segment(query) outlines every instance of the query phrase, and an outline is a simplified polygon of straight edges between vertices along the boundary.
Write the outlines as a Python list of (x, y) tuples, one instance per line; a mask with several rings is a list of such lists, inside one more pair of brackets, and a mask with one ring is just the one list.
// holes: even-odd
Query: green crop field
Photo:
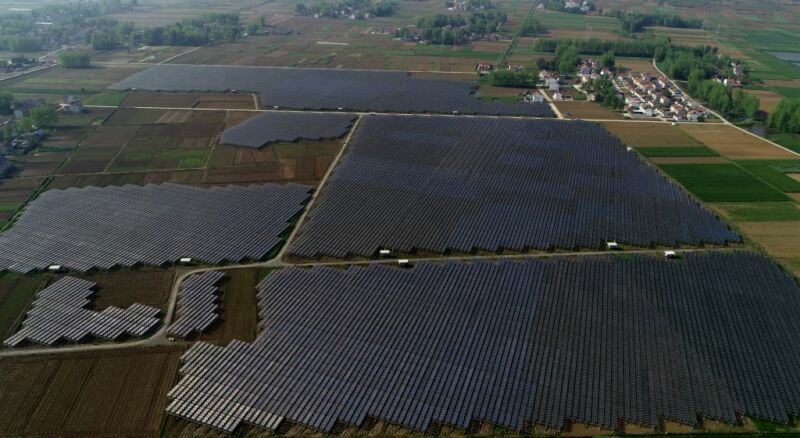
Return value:
[(708, 157), (719, 156), (716, 152), (706, 147), (642, 147), (637, 149), (641, 154), (647, 157)]
[(719, 203), (713, 205), (726, 213), (724, 214), (732, 221), (752, 222), (750, 221), (793, 221), (800, 220), (800, 204), (790, 201), (784, 202), (765, 202), (743, 203)]
[(768, 138), (772, 141), (777, 143), (796, 152), (800, 153), (800, 134), (786, 133), (778, 133), (776, 134), (770, 134)]
[(744, 202), (761, 201), (789, 201), (789, 197), (768, 185), (735, 164), (663, 164), (659, 167), (702, 200), (708, 202), (733, 202), (740, 201)]
[(800, 182), (786, 175), (792, 173), (800, 174), (800, 160), (749, 160), (747, 161), (738, 161), (737, 163), (766, 182), (785, 192), (800, 192)]

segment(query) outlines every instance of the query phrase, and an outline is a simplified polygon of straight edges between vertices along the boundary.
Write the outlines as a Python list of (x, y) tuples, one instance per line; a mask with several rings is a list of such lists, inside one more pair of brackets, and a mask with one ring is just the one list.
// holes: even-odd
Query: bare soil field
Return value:
[(748, 134), (731, 126), (719, 124), (708, 125), (704, 124), (681, 124), (681, 129), (720, 154), (731, 159), (767, 159), (798, 158), (795, 154), (779, 148), (753, 135)]
[(122, 107), (153, 107), (176, 108), (208, 108), (231, 109), (255, 109), (254, 104), (255, 100), (251, 94), (212, 94), (190, 93), (155, 93), (135, 92), (129, 94), (121, 104)]
[(767, 112), (772, 112), (783, 98), (783, 96), (768, 90), (746, 90), (746, 92), (755, 96), (759, 99), (759, 110)]
[(602, 125), (628, 145), (646, 147), (663, 147), (674, 146), (678, 147), (695, 146), (701, 145), (698, 141), (688, 135), (680, 129), (667, 123), (651, 122), (603, 122)]
[(12, 161), (17, 169), (15, 175), (19, 177), (46, 177), (54, 173), (67, 158), (71, 153), (67, 150), (63, 151), (55, 150), (54, 151), (36, 152), (31, 152), (24, 156), (18, 157), (14, 157), (9, 161)]
[(729, 161), (724, 158), (717, 156), (715, 157), (649, 157), (648, 160), (656, 164), (682, 164), (701, 163), (705, 164), (718, 163), (725, 163)]
[(143, 268), (139, 270), (127, 271), (97, 272), (79, 276), (83, 279), (97, 283), (97, 291), (94, 296), (93, 309), (100, 312), (109, 306), (126, 307), (138, 303), (166, 309), (167, 304), (175, 274), (174, 269), (161, 270), (149, 268)]
[(525, 88), (505, 87), (499, 87), (487, 85), (481, 85), (478, 91), (482, 97), (508, 97), (517, 96), (521, 93), (529, 89)]
[(0, 434), (7, 435), (88, 436), (153, 436), (161, 429), (166, 403), (166, 393), (176, 380), (180, 356), (185, 348), (177, 346), (118, 350), (111, 352), (99, 352), (51, 355), (40, 357), (0, 359), (0, 410), (8, 415), (0, 416)]
[(558, 101), (553, 103), (566, 118), (593, 119), (623, 119), (623, 116), (619, 113), (603, 106), (595, 102), (585, 101)]
[(800, 88), (800, 79), (782, 80), (769, 79), (764, 81), (768, 86), (786, 87), (793, 88)]
[(119, 152), (135, 135), (139, 127), (135, 126), (100, 126), (83, 141), (61, 169), (60, 173), (66, 174), (102, 172), (109, 166)]
[(547, 29), (545, 34), (547, 38), (556, 39), (564, 38), (569, 39), (590, 39), (613, 40), (618, 40), (625, 39), (625, 37), (619, 34), (613, 32), (600, 30), (592, 30), (592, 31), (573, 29), (562, 29), (554, 28), (552, 29)]
[(104, 126), (125, 125), (138, 125), (143, 124), (156, 123), (169, 110), (127, 109), (118, 109), (105, 121)]
[(235, 339), (247, 342), (253, 341), (257, 335), (258, 327), (258, 303), (256, 297), (256, 286), (268, 271), (257, 268), (253, 269), (236, 269), (225, 271), (228, 276), (220, 292), (222, 297), (221, 306), (221, 321), (218, 321), (208, 333), (200, 335), (198, 339), (221, 345), (226, 345), (231, 341)]
[(29, 276), (25, 276), (5, 273), (0, 276), (0, 338), (4, 339), (13, 334), (23, 317), (34, 294), (45, 287), (48, 283), (51, 277), (45, 275)]
[(655, 73), (655, 69), (652, 64), (651, 60), (640, 58), (628, 58), (616, 57), (616, 65), (621, 68), (628, 72)]
[(765, 249), (770, 255), (790, 264), (795, 270), (796, 274), (800, 274), (800, 253), (800, 221), (773, 222), (740, 222), (736, 225), (750, 238)]

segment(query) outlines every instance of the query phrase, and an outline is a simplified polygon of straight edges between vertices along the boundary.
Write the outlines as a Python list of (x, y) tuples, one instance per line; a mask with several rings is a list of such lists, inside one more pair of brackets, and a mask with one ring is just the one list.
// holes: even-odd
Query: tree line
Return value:
[(613, 10), (606, 15), (616, 17), (621, 21), (623, 30), (632, 33), (636, 33), (644, 31), (647, 26), (659, 26), (675, 28), (682, 28), (699, 29), (703, 27), (703, 21), (699, 19), (686, 19), (678, 15), (660, 14), (630, 13), (617, 10)]
[(364, 19), (366, 14), (377, 16), (389, 16), (395, 13), (397, 5), (396, 0), (346, 0), (336, 4), (331, 4), (320, 1), (317, 3), (309, 6), (304, 3), (297, 3), (295, 10), (295, 14), (299, 16), (317, 16), (329, 18), (339, 18), (345, 16), (353, 15), (358, 19)]
[(88, 68), (90, 65), (90, 57), (88, 52), (84, 51), (66, 51), (59, 54), (59, 60), (62, 66), (68, 68)]
[(753, 119), (757, 114), (759, 106), (759, 99), (753, 95), (746, 93), (740, 88), (734, 88), (713, 80), (706, 79), (702, 79), (699, 71), (693, 73), (686, 86), (687, 91), (695, 98), (705, 101), (708, 106), (727, 115), (738, 116), (743, 116)]
[(536, 40), (534, 47), (536, 51), (545, 52), (555, 52), (558, 47), (565, 44), (575, 46), (579, 53), (591, 55), (600, 55), (607, 52), (613, 52), (618, 56), (641, 57), (653, 57), (659, 49), (663, 50), (671, 45), (670, 40), (665, 37), (659, 37), (648, 33), (645, 37), (628, 40), (573, 39), (547, 39), (541, 38)]
[(785, 132), (800, 134), (800, 99), (796, 98), (784, 98), (770, 115), (767, 122), (768, 127)]
[(467, 44), (475, 37), (485, 36), (493, 32), (497, 32), (507, 21), (507, 17), (505, 13), (489, 11), (487, 12), (477, 12), (465, 18), (459, 14), (455, 15), (438, 14), (419, 18), (416, 24), (416, 33), (407, 28), (401, 28), (396, 31), (396, 37), (404, 39), (412, 39), (417, 36), (420, 40), (435, 44), (456, 45)]

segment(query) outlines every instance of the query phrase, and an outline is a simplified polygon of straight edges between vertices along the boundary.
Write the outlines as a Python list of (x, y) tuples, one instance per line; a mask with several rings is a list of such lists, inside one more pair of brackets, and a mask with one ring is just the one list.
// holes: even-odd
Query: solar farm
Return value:
[(520, 105), (480, 101), (474, 94), (471, 86), (465, 82), (429, 79), (419, 79), (404, 72), (347, 70), (305, 69), (226, 66), (202, 66), (159, 64), (133, 75), (115, 84), (111, 88), (116, 90), (183, 91), (217, 91), (244, 90), (257, 92), (265, 106), (312, 110), (338, 110), (414, 113), (453, 113), (543, 117), (553, 117), (555, 112), (545, 103)]
[(293, 112), (266, 112), (225, 131), (221, 135), (221, 142), (225, 144), (247, 147), (260, 148), (270, 143), (281, 142), (293, 142), (299, 139), (310, 139), (315, 140), (335, 138), (340, 137), (346, 133), (357, 117), (350, 115), (323, 113)]
[(48, 191), (29, 205), (12, 228), (0, 236), (0, 244), (4, 249), (0, 259), (0, 268), (23, 273), (56, 265), (79, 271), (145, 264), (157, 266), (187, 258), (214, 264), (222, 262), (264, 258), (281, 240), (280, 235), (288, 228), (290, 219), (300, 212), (311, 188), (300, 185), (227, 186), (204, 189), (175, 184), (73, 189)]
[(376, 256), (381, 249), (402, 253), (422, 251), (435, 253), (509, 250), (603, 248), (609, 240), (641, 247), (712, 244), (720, 245), (741, 240), (728, 226), (634, 154), (600, 127), (592, 123), (533, 120), (439, 117), (365, 116), (347, 151), (322, 192), (289, 251), (294, 255), (305, 258), (362, 256)]
[[(630, 116), (601, 99), (609, 88), (601, 83), (552, 82), (564, 53), (539, 52), (542, 39), (601, 36), (620, 47), (645, 33), (624, 34), (616, 16), (549, 10), (561, 2), (453, 2), (390, 2), (397, 15), (338, 17), (299, 15), (297, 2), (173, 2), (165, 9), (155, 0), (108, 16), (114, 20), (164, 13), (158, 20), (183, 19), (188, 10), (237, 13), (243, 34), (198, 46), (153, 46), (91, 50), (91, 68), (72, 70), (59, 64), (0, 83), (31, 102), (45, 90), (47, 106), (59, 102), (58, 123), (28, 152), (0, 158), (0, 436), (162, 437), (339, 435), (349, 437), (447, 435), (569, 437), (611, 435), (800, 434), (800, 151), (777, 145), (718, 115), (696, 122)], [(460, 44), (424, 42), (411, 32), (428, 15), (508, 13), (489, 35)], [(648, 56), (617, 58), (619, 69), (657, 69), (659, 63)], [(692, 34), (716, 46), (725, 37), (694, 28)], [(624, 1), (597, 0), (597, 7), (610, 11)], [(84, 109), (74, 114), (68, 100), (77, 96)], [(17, 112), (2, 115), (0, 122), (13, 125)], [(720, 60), (737, 49), (719, 45)], [(657, 10), (679, 10), (671, 1)], [(775, 88), (766, 81), (756, 92)]]

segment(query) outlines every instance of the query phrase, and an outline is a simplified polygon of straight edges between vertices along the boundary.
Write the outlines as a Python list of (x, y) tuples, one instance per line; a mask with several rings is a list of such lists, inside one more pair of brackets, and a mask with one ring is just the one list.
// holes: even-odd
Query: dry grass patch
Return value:
[(616, 57), (616, 65), (630, 72), (654, 73), (655, 69), (650, 61), (646, 59), (638, 58), (624, 58)]
[(778, 258), (796, 258), (800, 257), (800, 221), (770, 222), (762, 222), (741, 222), (737, 224), (740, 228), (742, 232), (764, 248), (772, 255)]
[(746, 92), (755, 96), (759, 99), (760, 104), (759, 106), (759, 110), (767, 112), (772, 112), (776, 108), (778, 104), (783, 98), (783, 96), (768, 90), (747, 90)]
[(797, 158), (797, 155), (777, 147), (755, 136), (729, 125), (717, 124), (710, 125), (706, 124), (681, 124), (681, 129), (720, 154), (732, 159), (774, 159)]
[(623, 119), (621, 114), (603, 106), (595, 102), (585, 101), (559, 101), (554, 103), (555, 105), (564, 116), (569, 118), (571, 117), (581, 119)]
[(697, 146), (702, 146), (699, 142), (687, 134), (677, 127), (667, 123), (659, 122), (603, 122), (602, 125), (628, 145), (642, 147), (665, 147), (674, 146), (678, 147)]

